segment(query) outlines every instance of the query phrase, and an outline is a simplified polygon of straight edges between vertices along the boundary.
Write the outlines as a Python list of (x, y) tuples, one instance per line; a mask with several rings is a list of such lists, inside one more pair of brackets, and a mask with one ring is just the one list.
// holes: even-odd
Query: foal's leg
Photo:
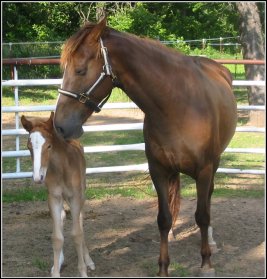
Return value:
[(53, 222), (52, 242), (53, 246), (54, 256), (54, 265), (51, 270), (52, 277), (60, 277), (60, 272), (61, 266), (64, 262), (63, 249), (64, 238), (63, 233), (63, 223), (65, 216), (65, 212), (63, 208), (63, 200), (61, 196), (60, 197), (56, 197), (51, 194), (49, 194), (48, 199), (48, 203), (50, 212)]
[(70, 203), (71, 211), (73, 222), (72, 234), (77, 253), (78, 257), (78, 269), (80, 273), (81, 277), (87, 277), (87, 268), (85, 263), (84, 254), (84, 244), (83, 231), (82, 224), (80, 221), (82, 217), (81, 213), (84, 201), (82, 198), (74, 196), (71, 200)]
[(83, 253), (84, 259), (86, 266), (90, 268), (91, 270), (95, 270), (95, 265), (89, 254), (89, 252), (85, 242), (83, 228), (83, 212), (81, 212), (80, 215), (80, 224), (83, 234)]
[(201, 268), (205, 268), (205, 271), (209, 272), (214, 272), (213, 268), (212, 270), (210, 259), (211, 253), (210, 247), (208, 241), (208, 230), (210, 223), (210, 200), (214, 185), (213, 182), (214, 173), (213, 170), (213, 164), (207, 165), (200, 171), (196, 180), (197, 192), (197, 208), (195, 214), (196, 223), (197, 223), (200, 229), (201, 233), (201, 253), (202, 259)]

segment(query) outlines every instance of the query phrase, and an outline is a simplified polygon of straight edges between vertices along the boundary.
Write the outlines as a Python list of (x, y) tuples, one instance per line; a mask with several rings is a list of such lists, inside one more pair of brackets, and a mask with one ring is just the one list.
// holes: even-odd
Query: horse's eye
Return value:
[(80, 76), (85, 75), (86, 71), (85, 69), (79, 69), (74, 72), (78, 75), (82, 75)]
[(47, 148), (50, 149), (51, 149), (52, 146), (50, 145), (49, 144)]

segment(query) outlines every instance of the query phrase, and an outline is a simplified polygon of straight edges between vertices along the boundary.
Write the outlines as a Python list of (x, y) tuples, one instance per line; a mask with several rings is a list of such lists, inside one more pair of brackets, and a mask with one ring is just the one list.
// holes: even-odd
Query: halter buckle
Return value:
[(86, 103), (86, 102), (89, 98), (85, 93), (81, 93), (79, 96), (79, 102), (80, 102), (84, 104)]

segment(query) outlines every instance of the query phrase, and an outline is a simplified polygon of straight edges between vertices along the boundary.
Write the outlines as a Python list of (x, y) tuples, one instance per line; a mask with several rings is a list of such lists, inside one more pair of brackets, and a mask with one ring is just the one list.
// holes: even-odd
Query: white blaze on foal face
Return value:
[(44, 164), (44, 158), (42, 158), (44, 154), (44, 150), (45, 152), (49, 151), (44, 149), (45, 145), (45, 139), (40, 132), (37, 131), (30, 134), (29, 143), (30, 144), (29, 148), (30, 148), (32, 152), (33, 166), (33, 177), (34, 181), (40, 183), (44, 182), (45, 177), (47, 169), (47, 161), (45, 165)]

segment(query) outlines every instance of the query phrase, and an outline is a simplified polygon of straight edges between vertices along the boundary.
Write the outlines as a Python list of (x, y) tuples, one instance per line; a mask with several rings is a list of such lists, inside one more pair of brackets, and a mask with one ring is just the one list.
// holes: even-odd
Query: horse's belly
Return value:
[(181, 172), (192, 176), (194, 174), (197, 167), (201, 160), (199, 157), (200, 151), (196, 150), (193, 146), (189, 146), (181, 142), (177, 141), (175, 145), (171, 145), (161, 144), (155, 141), (151, 140), (152, 141), (146, 142), (146, 154), (149, 162), (155, 162), (161, 165), (165, 168), (174, 172)]

